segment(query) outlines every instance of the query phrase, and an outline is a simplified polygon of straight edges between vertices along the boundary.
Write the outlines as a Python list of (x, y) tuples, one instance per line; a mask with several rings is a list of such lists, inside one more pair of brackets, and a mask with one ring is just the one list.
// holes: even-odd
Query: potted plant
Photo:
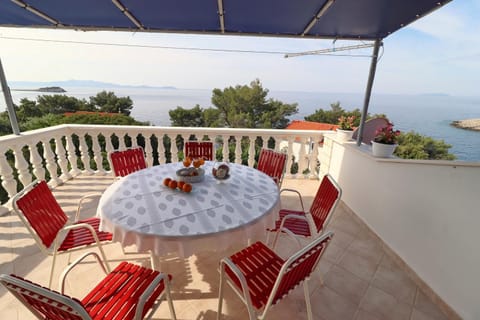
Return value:
[(337, 133), (337, 139), (343, 142), (350, 140), (351, 140), (353, 134), (354, 126), (355, 116), (343, 116), (343, 115), (339, 117), (338, 122), (339, 128), (338, 126)]
[(399, 135), (401, 131), (393, 129), (393, 123), (388, 122), (387, 126), (381, 128), (376, 131), (374, 139), (372, 142), (372, 152), (373, 156), (387, 158), (392, 156), (395, 149), (398, 146), (397, 141)]

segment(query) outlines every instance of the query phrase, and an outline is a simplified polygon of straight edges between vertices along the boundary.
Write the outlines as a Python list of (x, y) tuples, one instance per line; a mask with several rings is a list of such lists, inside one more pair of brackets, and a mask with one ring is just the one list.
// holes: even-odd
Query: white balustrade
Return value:
[[(275, 150), (282, 151), (280, 144), (288, 141), (287, 177), (296, 176), (289, 171), (292, 164), (292, 157), (298, 148), (292, 148), (297, 142), (296, 138), (302, 138), (304, 148), (306, 141), (320, 141), (324, 133), (319, 131), (299, 131), (263, 129), (197, 128), (171, 127), (77, 125), (69, 124), (25, 132), (21, 136), (10, 135), (0, 137), (0, 171), (1, 187), (10, 199), (17, 191), (18, 182), (24, 185), (35, 179), (47, 179), (52, 188), (80, 174), (103, 174), (111, 172), (104, 164), (103, 158), (114, 150), (118, 141), (118, 149), (141, 145), (145, 151), (147, 164), (151, 166), (155, 163), (175, 162), (179, 159), (176, 141), (177, 136), (187, 139), (193, 134), (199, 139), (208, 139), (215, 143), (215, 148), (220, 150), (224, 161), (229, 161), (231, 150), (234, 154), (233, 158), (236, 163), (243, 163), (242, 153), (249, 154), (245, 164), (255, 166), (255, 154), (259, 148), (268, 148), (268, 139), (273, 138), (275, 142)], [(318, 150), (314, 149), (311, 153), (295, 154), (295, 161), (303, 160), (305, 164), (299, 165), (299, 170), (310, 169), (310, 178), (316, 178), (314, 171)], [(0, 206), (0, 212), (11, 205), (8, 201)], [(164, 144), (164, 138), (171, 140), (169, 150)], [(91, 163), (96, 163), (97, 171), (92, 170)], [(30, 155), (23, 155), (27, 147)], [(83, 170), (79, 168), (80, 160), (82, 164)]]

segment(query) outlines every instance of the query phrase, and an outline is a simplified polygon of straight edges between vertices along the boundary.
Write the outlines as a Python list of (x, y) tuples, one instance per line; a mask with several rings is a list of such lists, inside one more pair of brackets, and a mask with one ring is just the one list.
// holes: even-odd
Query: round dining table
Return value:
[(203, 181), (192, 184), (192, 191), (188, 193), (164, 186), (163, 182), (165, 178), (177, 179), (176, 171), (184, 167), (181, 162), (164, 164), (147, 168), (133, 173), (119, 179), (109, 186), (100, 198), (97, 213), (101, 220), (100, 230), (113, 232), (113, 240), (121, 243), (123, 247), (135, 244), (139, 252), (150, 252), (157, 257), (173, 253), (185, 259), (194, 253), (206, 251), (223, 251), (233, 245), (246, 244), (265, 238), (266, 228), (273, 227), (279, 211), (280, 203), (279, 190), (275, 181), (265, 174), (253, 168), (238, 164), (229, 163), (230, 178), (223, 181), (216, 180), (211, 173), (214, 163), (207, 161), (203, 167), (205, 174)]

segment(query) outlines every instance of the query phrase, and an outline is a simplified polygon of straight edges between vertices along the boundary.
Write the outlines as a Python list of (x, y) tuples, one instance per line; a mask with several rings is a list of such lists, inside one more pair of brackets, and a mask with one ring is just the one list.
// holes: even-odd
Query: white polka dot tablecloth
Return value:
[(155, 166), (135, 172), (114, 182), (105, 192), (100, 199), (97, 214), (101, 219), (101, 230), (113, 232), (115, 241), (121, 242), (123, 246), (135, 244), (140, 252), (150, 251), (159, 256), (175, 252), (182, 257), (187, 257), (199, 251), (218, 251), (227, 249), (230, 245), (265, 239), (265, 228), (273, 226), (278, 214), (280, 204), (278, 187), (270, 177), (252, 167), (236, 164), (230, 164), (230, 179), (220, 182), (211, 175), (212, 162), (207, 162), (203, 167), (206, 172), (203, 182), (192, 183), (193, 189), (189, 194), (178, 190), (173, 190), (163, 185), (163, 180), (168, 177), (176, 179), (175, 171), (183, 167), (181, 163), (173, 163)]

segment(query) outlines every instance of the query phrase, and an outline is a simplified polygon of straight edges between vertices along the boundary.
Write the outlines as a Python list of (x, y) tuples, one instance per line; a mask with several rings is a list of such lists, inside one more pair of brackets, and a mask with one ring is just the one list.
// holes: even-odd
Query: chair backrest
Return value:
[(91, 319), (81, 302), (75, 299), (51, 290), (14, 275), (0, 274), (0, 282), (39, 319), (64, 320), (82, 320)]
[(14, 210), (19, 216), (22, 221), (40, 246), (45, 246), (43, 249), (49, 248), (55, 239), (58, 233), (68, 221), (68, 217), (62, 209), (55, 198), (46, 182), (44, 180), (34, 182), (29, 185), (22, 191), (12, 198)]
[(328, 174), (324, 176), (318, 189), (309, 211), (314, 221), (315, 225), (317, 229), (317, 233), (321, 231), (328, 222), (328, 220), (331, 216), (337, 205), (340, 200), (342, 191), (334, 179)]
[(213, 142), (209, 141), (203, 141), (199, 142), (197, 141), (188, 141), (186, 142), (185, 143), (185, 148), (184, 153), (185, 157), (196, 158), (202, 158), (202, 157), (206, 160), (213, 160), (214, 156), (213, 151)]
[(327, 232), (314, 240), (288, 258), (281, 268), (270, 297), (267, 306), (274, 305), (291, 291), (297, 287), (301, 282), (310, 277), (311, 273), (314, 271), (333, 236), (333, 232)]
[[(363, 132), (362, 142), (368, 145), (371, 145), (371, 142), (374, 138), (378, 129), (381, 129), (387, 126), (389, 122), (386, 118), (374, 118), (365, 122)], [(359, 128), (356, 128), (353, 133), (352, 138), (354, 140), (356, 140), (359, 132)]]
[(122, 177), (142, 169), (146, 168), (145, 156), (142, 147), (137, 147), (119, 151), (115, 151), (110, 154), (110, 157), (114, 173), (116, 177)]
[(274, 151), (270, 149), (262, 149), (260, 153), (259, 160), (258, 159), (257, 169), (262, 172), (266, 174), (276, 181), (276, 183), (280, 186), (282, 182), (284, 172), (287, 158), (287, 154)]

